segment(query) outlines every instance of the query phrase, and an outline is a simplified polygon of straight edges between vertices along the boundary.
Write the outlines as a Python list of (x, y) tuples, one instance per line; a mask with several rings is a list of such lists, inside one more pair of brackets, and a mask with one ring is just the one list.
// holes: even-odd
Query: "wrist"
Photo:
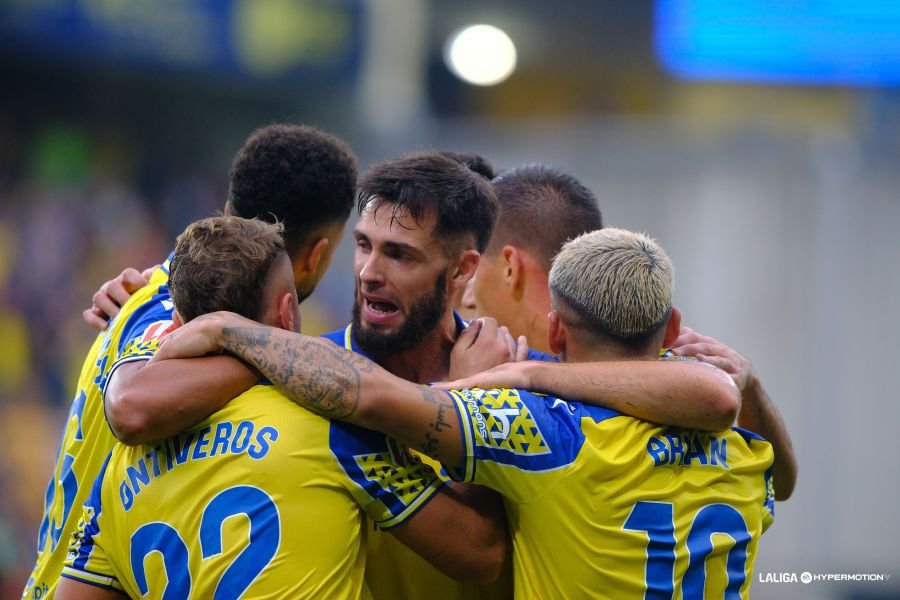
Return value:
[(532, 391), (540, 391), (545, 389), (545, 382), (543, 376), (546, 370), (547, 365), (539, 361), (526, 361), (521, 363), (522, 374), (523, 378), (523, 388)]
[[(243, 318), (235, 314), (226, 313), (217, 318), (210, 321), (210, 325), (207, 331), (207, 335), (209, 342), (217, 352), (230, 352), (238, 354), (242, 348), (240, 332), (245, 329)], [(250, 325), (258, 325), (255, 323), (247, 323)]]

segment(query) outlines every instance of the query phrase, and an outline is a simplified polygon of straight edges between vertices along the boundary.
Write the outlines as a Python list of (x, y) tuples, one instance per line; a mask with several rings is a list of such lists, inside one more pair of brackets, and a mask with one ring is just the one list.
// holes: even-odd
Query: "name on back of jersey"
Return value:
[(167, 439), (162, 442), (126, 468), (125, 474), (118, 486), (119, 498), (126, 512), (133, 506), (136, 497), (155, 480), (182, 465), (195, 461), (230, 455), (245, 455), (254, 460), (260, 460), (266, 456), (280, 436), (278, 429), (268, 425), (261, 427), (252, 421), (246, 420), (236, 423), (225, 421)]
[(698, 432), (682, 432), (672, 431), (662, 435), (650, 437), (646, 449), (656, 467), (665, 466), (680, 466), (717, 467), (728, 469), (727, 458), (727, 440), (722, 437), (710, 434), (702, 434)]

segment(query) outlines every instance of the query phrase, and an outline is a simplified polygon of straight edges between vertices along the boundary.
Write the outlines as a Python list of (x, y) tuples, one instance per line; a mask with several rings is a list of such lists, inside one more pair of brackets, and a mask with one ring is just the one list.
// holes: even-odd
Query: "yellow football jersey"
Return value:
[[(368, 558), (365, 575), (365, 579), (374, 600), (418, 600), (424, 598), (431, 600), (501, 600), (513, 598), (511, 565), (507, 565), (496, 581), (488, 585), (459, 582), (441, 572), (427, 561), (393, 537), (382, 532), (376, 524), (369, 524), (370, 529), (367, 536)], [(356, 353), (367, 355), (358, 346), (352, 334), (352, 327), (349, 325), (343, 329), (322, 336)], [(445, 481), (450, 479), (439, 463), (414, 451), (416, 457), (433, 467)], [(463, 329), (467, 324), (455, 314), (458, 329)]]
[(65, 560), (69, 538), (75, 531), (81, 516), (81, 509), (106, 457), (116, 442), (104, 416), (102, 390), (110, 374), (112, 365), (127, 346), (148, 342), (159, 337), (171, 324), (172, 307), (167, 288), (169, 259), (152, 276), (149, 284), (134, 294), (124, 306), (105, 332), (98, 336), (87, 356), (81, 371), (76, 392), (63, 433), (54, 470), (46, 491), (44, 515), (39, 531), (35, 566), (23, 592), (23, 599), (44, 600), (53, 596)]
[(759, 537), (773, 521), (774, 500), (771, 476), (772, 446), (757, 435), (736, 428), (715, 434), (656, 425), (608, 410), (516, 390), (465, 390), (452, 393), (463, 426), (465, 463), (449, 469), (454, 478), (490, 486), (504, 496), (514, 549), (515, 597), (520, 598), (571, 598), (658, 599), (715, 597), (747, 598)]
[(157, 443), (133, 447), (116, 445), (85, 508), (82, 524), (72, 543), (63, 576), (125, 592), (131, 597), (166, 598), (360, 598), (362, 593), (365, 561), (364, 512), (383, 529), (399, 525), (427, 503), (443, 484), (429, 467), (410, 459), (408, 452), (382, 434), (325, 419), (295, 405), (269, 385), (258, 385), (230, 402), (227, 406), (187, 432)]

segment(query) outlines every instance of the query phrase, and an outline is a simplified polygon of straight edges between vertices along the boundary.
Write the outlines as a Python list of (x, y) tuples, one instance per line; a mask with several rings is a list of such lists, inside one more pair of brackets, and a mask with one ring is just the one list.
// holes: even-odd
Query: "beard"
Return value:
[(446, 273), (441, 272), (431, 293), (418, 298), (413, 302), (406, 319), (396, 331), (384, 333), (362, 323), (358, 285), (353, 308), (352, 329), (356, 340), (361, 349), (368, 354), (375, 357), (385, 357), (408, 350), (421, 342), (440, 322), (446, 311), (448, 300), (446, 288)]

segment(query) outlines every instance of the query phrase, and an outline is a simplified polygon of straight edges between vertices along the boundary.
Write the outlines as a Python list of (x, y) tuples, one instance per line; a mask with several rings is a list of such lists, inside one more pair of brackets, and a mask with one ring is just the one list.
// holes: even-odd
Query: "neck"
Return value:
[(524, 285), (520, 294), (513, 298), (514, 308), (511, 312), (513, 321), (511, 324), (501, 323), (508, 326), (512, 335), (516, 338), (521, 335), (526, 335), (530, 347), (543, 352), (552, 353), (548, 341), (549, 325), (547, 316), (551, 309), (547, 277), (535, 262), (524, 279)]
[(449, 373), (450, 355), (459, 333), (452, 312), (447, 312), (440, 324), (423, 337), (419, 343), (405, 351), (393, 354), (378, 361), (380, 365), (394, 375), (411, 382), (425, 384), (441, 381), (446, 381)]
[(598, 362), (632, 360), (654, 360), (658, 358), (660, 349), (657, 345), (651, 350), (644, 349), (636, 351), (615, 343), (607, 341), (593, 340), (586, 344), (574, 343), (570, 337), (566, 343), (564, 362)]

